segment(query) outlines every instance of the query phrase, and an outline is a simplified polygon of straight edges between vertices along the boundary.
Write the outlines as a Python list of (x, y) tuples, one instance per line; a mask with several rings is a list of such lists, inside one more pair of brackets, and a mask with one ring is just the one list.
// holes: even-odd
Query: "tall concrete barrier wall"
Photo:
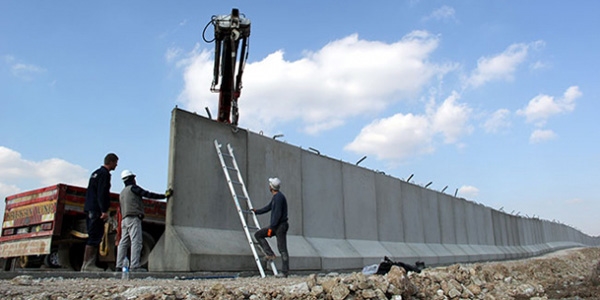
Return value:
[[(600, 245), (600, 240), (565, 225), (540, 219), (515, 216), (480, 204), (406, 182), (391, 176), (328, 157), (255, 133), (241, 129), (234, 133), (230, 126), (175, 108), (172, 113), (169, 160), (169, 185), (176, 191), (168, 203), (165, 232), (150, 255), (149, 268), (153, 271), (254, 271), (256, 266), (214, 146), (215, 139), (222, 144), (225, 152), (227, 143), (231, 145), (254, 207), (259, 208), (269, 203), (271, 196), (268, 190), (267, 179), (276, 176), (282, 180), (282, 191), (288, 199), (290, 229), (288, 233), (288, 244), (291, 270), (358, 270), (369, 264), (378, 263), (384, 256), (410, 263), (420, 260), (429, 265), (522, 258), (569, 247)], [(269, 213), (258, 217), (262, 225), (268, 225)], [(271, 246), (276, 249), (276, 239), (271, 239)]]

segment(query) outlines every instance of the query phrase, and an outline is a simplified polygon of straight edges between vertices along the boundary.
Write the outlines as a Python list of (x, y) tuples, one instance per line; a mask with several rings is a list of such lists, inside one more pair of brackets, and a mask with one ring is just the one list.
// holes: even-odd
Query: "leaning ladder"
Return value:
[[(231, 145), (227, 144), (228, 153), (223, 153), (221, 150), (222, 145), (216, 140), (213, 141), (224, 173), (233, 199), (243, 228), (261, 276), (263, 278), (265, 277), (265, 273), (256, 249), (255, 244), (249, 231), (250, 228), (247, 224), (244, 214), (246, 211), (242, 210), (239, 200), (241, 199), (245, 199), (248, 207), (248, 211), (251, 215), (255, 226), (252, 228), (259, 229), (260, 227), (256, 214), (252, 211), (253, 207), (236, 160)], [(278, 274), (274, 261), (270, 261), (272, 271), (274, 275)], [(235, 172), (238, 180), (232, 180), (231, 172)], [(242, 194), (237, 192), (241, 190)], [(230, 164), (227, 163), (229, 160)]]

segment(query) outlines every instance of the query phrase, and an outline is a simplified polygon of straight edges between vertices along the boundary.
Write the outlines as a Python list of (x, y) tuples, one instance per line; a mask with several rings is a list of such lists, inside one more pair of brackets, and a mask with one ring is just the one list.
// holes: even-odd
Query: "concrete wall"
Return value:
[[(174, 187), (175, 193), (168, 203), (165, 233), (151, 254), (149, 268), (154, 271), (228, 271), (257, 270), (214, 146), (215, 138), (223, 145), (222, 151), (227, 151), (226, 145), (231, 144), (254, 207), (259, 208), (270, 202), (267, 179), (276, 176), (282, 180), (282, 191), (288, 199), (290, 228), (288, 234), (288, 244), (292, 270), (325, 270), (360, 269), (365, 265), (379, 262), (384, 255), (409, 263), (421, 260), (430, 265), (518, 258), (536, 255), (568, 247), (599, 245), (599, 237), (591, 237), (567, 226), (543, 220), (513, 216), (476, 203), (408, 183), (396, 178), (308, 151), (243, 129), (233, 133), (231, 127), (179, 109), (174, 109), (172, 113), (169, 168), (169, 186)], [(269, 213), (258, 217), (261, 226), (269, 223)], [(276, 240), (272, 238), (271, 245), (276, 250)]]

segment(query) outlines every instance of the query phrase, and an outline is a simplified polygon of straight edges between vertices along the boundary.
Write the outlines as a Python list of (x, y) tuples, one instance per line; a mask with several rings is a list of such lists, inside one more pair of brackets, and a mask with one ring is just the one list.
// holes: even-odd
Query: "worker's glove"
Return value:
[(267, 232), (267, 237), (272, 237), (274, 234), (273, 230), (270, 228), (269, 228)]
[(169, 198), (173, 195), (173, 190), (174, 189), (170, 188), (168, 189), (167, 189), (165, 193), (165, 197), (168, 199)]

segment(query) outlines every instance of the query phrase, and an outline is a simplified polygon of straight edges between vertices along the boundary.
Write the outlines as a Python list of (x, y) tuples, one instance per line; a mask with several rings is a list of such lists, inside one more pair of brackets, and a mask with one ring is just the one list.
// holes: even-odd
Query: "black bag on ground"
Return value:
[(418, 273), (422, 272), (420, 271), (425, 268), (425, 264), (421, 261), (417, 261), (415, 266), (403, 263), (398, 261), (398, 262), (390, 260), (386, 255), (383, 260), (379, 265), (376, 274), (381, 275), (387, 274), (390, 271), (391, 267), (395, 265), (400, 267), (407, 271), (407, 272), (410, 271)]

